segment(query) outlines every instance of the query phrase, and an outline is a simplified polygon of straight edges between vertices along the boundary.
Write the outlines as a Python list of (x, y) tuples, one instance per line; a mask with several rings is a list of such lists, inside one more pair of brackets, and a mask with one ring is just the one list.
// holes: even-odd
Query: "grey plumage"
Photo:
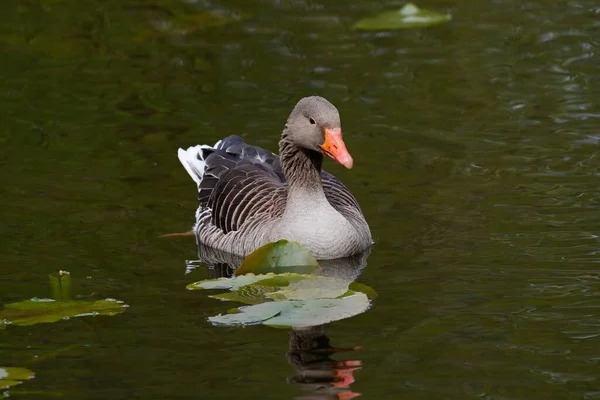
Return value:
[(296, 240), (304, 244), (319, 258), (324, 259), (342, 257), (361, 252), (371, 244), (370, 231), (356, 199), (344, 185), (331, 174), (320, 169), (323, 157), (322, 152), (317, 150), (323, 143), (323, 129), (339, 128), (339, 114), (332, 104), (319, 97), (301, 99), (288, 119), (280, 144), (280, 156), (259, 147), (248, 145), (240, 136), (230, 136), (219, 141), (213, 146), (202, 145), (179, 150), (179, 159), (198, 185), (198, 198), (199, 202), (194, 229), (200, 243), (239, 255), (245, 255), (262, 245), (278, 239)]

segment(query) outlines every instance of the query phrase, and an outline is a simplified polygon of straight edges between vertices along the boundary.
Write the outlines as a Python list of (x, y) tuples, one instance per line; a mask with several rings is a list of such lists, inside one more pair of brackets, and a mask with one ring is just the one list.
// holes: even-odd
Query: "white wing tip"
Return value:
[(204, 173), (205, 166), (205, 162), (202, 158), (202, 154), (201, 150), (205, 148), (213, 148), (212, 146), (204, 145), (195, 145), (197, 146), (192, 146), (186, 149), (180, 148), (178, 150), (178, 158), (183, 166), (194, 181), (195, 181), (198, 186), (202, 180)]

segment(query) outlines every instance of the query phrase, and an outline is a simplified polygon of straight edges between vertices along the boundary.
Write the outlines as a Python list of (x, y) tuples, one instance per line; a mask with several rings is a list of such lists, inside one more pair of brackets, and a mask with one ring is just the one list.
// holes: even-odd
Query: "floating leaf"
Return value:
[(365, 293), (356, 293), (352, 295), (337, 299), (289, 300), (258, 304), (239, 308), (239, 313), (221, 315), (208, 318), (214, 325), (241, 326), (261, 323), (268, 326), (286, 328), (301, 328), (319, 325), (343, 319), (359, 314), (367, 310), (369, 306), (369, 301)]
[(25, 380), (29, 380), (35, 377), (35, 374), (30, 370), (25, 368), (13, 367), (0, 367), (0, 389), (6, 389), (13, 386), (17, 385), (21, 383)]
[(73, 317), (105, 315), (115, 315), (123, 312), (128, 306), (120, 301), (112, 299), (93, 301), (56, 301), (49, 299), (39, 299), (35, 298), (30, 300), (7, 304), (0, 311), (0, 328), (10, 324), (22, 326), (27, 326), (42, 323), (49, 323)]
[(350, 291), (359, 292), (365, 293), (370, 300), (374, 300), (377, 296), (377, 292), (372, 288), (371, 287), (361, 283), (356, 282), (352, 282), (349, 286)]
[(186, 286), (190, 290), (207, 289), (237, 290), (242, 287), (248, 285), (275, 277), (274, 273), (256, 275), (251, 273), (245, 275), (228, 278), (221, 278), (205, 280), (192, 283)]
[(286, 309), (276, 316), (265, 321), (264, 324), (268, 326), (279, 327), (288, 327), (299, 328), (320, 325), (351, 317), (364, 312), (369, 308), (370, 303), (367, 297), (364, 293), (356, 293), (356, 294), (338, 299), (319, 299), (299, 301), (290, 301), (292, 307)]
[(287, 273), (277, 274), (271, 273), (256, 275), (251, 273), (246, 275), (231, 277), (233, 278), (219, 278), (200, 281), (187, 285), (188, 290), (209, 289), (217, 289), (230, 290), (234, 291), (248, 285), (257, 285), (270, 287), (275, 289), (287, 286), (291, 283), (297, 282), (315, 276), (293, 273)]
[(238, 290), (232, 292), (228, 292), (210, 296), (209, 297), (225, 301), (235, 301), (246, 304), (257, 304), (265, 302), (269, 292), (277, 290), (276, 288), (262, 286), (255, 284), (239, 288)]
[(308, 274), (312, 272), (319, 266), (317, 261), (307, 248), (296, 242), (292, 242), (285, 240), (280, 240), (260, 247), (246, 257), (240, 267), (236, 270), (235, 275), (238, 276), (250, 273), (263, 274), (271, 272), (276, 273), (291, 272)]
[[(298, 300), (319, 299), (336, 298), (345, 294), (348, 290), (348, 281), (341, 279), (315, 275), (305, 275), (306, 279), (291, 283), (284, 289), (274, 292), (264, 294), (268, 297), (274, 300)], [(265, 284), (264, 280), (261, 284)]]
[(345, 318), (364, 312), (369, 306), (369, 298), (366, 293), (376, 297), (375, 291), (367, 286), (359, 284), (352, 285), (355, 290), (350, 289), (348, 280), (317, 275), (289, 273), (279, 274), (270, 273), (262, 275), (249, 274), (230, 278), (224, 278), (202, 281), (187, 286), (191, 289), (229, 289), (230, 292), (210, 296), (225, 301), (238, 301), (249, 305), (230, 310), (227, 314), (209, 317), (209, 321), (216, 325), (237, 326), (260, 324), (277, 327), (304, 327), (322, 324)]
[(241, 326), (257, 324), (269, 319), (275, 316), (281, 312), (282, 305), (278, 302), (270, 302), (242, 307), (235, 309), (238, 312), (210, 317), (208, 318), (210, 322), (216, 325), (235, 326)]
[(337, 298), (348, 292), (348, 281), (341, 279), (309, 274), (286, 273), (278, 274), (270, 273), (261, 275), (248, 274), (231, 278), (221, 278), (201, 281), (193, 283), (187, 286), (190, 290), (205, 289), (216, 289), (229, 290), (232, 292), (210, 296), (225, 301), (237, 301), (248, 304), (254, 304), (271, 300), (297, 300), (321, 298)]
[(194, 290), (205, 289), (230, 290), (230, 292), (210, 296), (210, 297), (226, 301), (237, 301), (248, 304), (255, 304), (271, 300), (281, 301), (286, 300), (294, 300), (340, 298), (356, 292), (363, 292), (371, 299), (377, 297), (376, 291), (368, 286), (354, 282), (349, 284), (347, 280), (319, 275), (290, 273), (277, 274), (270, 273), (261, 275), (250, 274), (229, 278), (221, 278), (199, 281), (188, 285), (187, 289)]
[(409, 3), (399, 10), (395, 11), (385, 12), (377, 16), (360, 20), (353, 26), (355, 29), (371, 31), (376, 30), (404, 29), (411, 28), (425, 27), (445, 22), (451, 20), (451, 15), (447, 14), (443, 14), (419, 8), (413, 4)]

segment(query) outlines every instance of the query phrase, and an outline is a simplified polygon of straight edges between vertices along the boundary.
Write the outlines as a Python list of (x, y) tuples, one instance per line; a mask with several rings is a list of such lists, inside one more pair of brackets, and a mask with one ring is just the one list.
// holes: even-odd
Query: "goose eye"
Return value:
[(316, 124), (316, 122), (311, 116), (309, 119), (310, 124), (314, 124), (312, 125)]

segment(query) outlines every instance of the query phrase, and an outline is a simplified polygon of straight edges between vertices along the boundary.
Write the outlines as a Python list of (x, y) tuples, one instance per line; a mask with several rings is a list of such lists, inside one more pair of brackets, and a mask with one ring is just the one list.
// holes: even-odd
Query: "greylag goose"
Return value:
[(308, 248), (317, 259), (329, 259), (349, 256), (363, 251), (372, 244), (370, 230), (356, 199), (336, 177), (320, 168), (325, 154), (347, 168), (352, 168), (353, 161), (343, 141), (339, 114), (337, 108), (323, 97), (314, 96), (301, 99), (289, 115), (279, 143), (279, 157), (266, 149), (246, 144), (240, 136), (230, 136), (218, 141), (214, 146), (200, 145), (178, 150), (178, 158), (198, 187), (199, 207), (196, 212), (196, 222), (193, 229), (199, 242), (211, 247), (238, 255), (244, 256), (265, 244), (281, 239), (299, 242)]

